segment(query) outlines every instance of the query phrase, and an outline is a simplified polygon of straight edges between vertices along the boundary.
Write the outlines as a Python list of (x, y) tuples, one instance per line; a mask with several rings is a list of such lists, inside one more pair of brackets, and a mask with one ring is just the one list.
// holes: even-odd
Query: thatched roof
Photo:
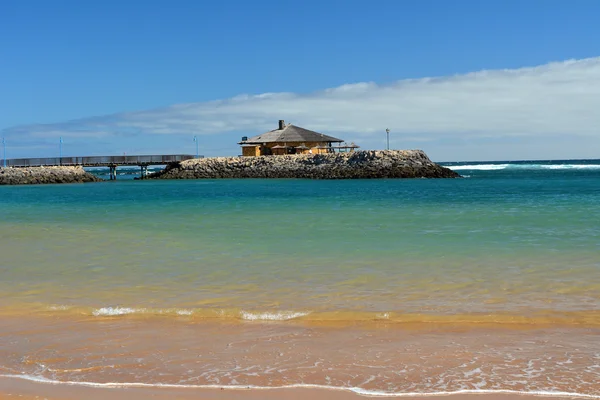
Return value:
[(341, 143), (343, 140), (330, 136), (306, 129), (291, 124), (287, 124), (281, 129), (277, 129), (252, 137), (238, 143), (239, 145), (250, 144), (257, 144), (277, 142), (291, 143), (304, 142), (336, 142)]

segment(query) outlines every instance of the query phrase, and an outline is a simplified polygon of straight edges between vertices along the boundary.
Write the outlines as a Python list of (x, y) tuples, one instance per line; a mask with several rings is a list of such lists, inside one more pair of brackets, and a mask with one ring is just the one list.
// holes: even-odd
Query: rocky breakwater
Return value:
[(460, 176), (455, 172), (432, 162), (422, 150), (400, 150), (398, 151), (358, 151), (350, 153), (262, 156), (258, 157), (220, 157), (189, 160), (167, 166), (165, 170), (149, 175), (150, 179), (206, 179), (229, 178), (293, 178), (316, 179), (361, 179), (384, 178), (455, 178)]
[(40, 184), (73, 183), (96, 182), (103, 180), (85, 171), (82, 167), (62, 166), (54, 166), (52, 167), (36, 167), (14, 168), (0, 168), (0, 185)]

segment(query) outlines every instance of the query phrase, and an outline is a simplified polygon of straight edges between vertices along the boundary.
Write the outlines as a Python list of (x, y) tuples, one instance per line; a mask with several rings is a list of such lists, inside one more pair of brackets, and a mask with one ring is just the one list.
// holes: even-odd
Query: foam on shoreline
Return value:
[(78, 386), (101, 388), (159, 388), (182, 389), (216, 389), (239, 390), (270, 390), (293, 389), (313, 389), (349, 392), (364, 396), (375, 397), (433, 397), (466, 394), (496, 394), (525, 395), (549, 397), (564, 397), (594, 399), (600, 399), (600, 395), (570, 392), (501, 390), (470, 389), (451, 391), (425, 392), (388, 392), (368, 390), (357, 387), (339, 387), (309, 384), (297, 384), (267, 387), (268, 386), (238, 385), (215, 385), (171, 384), (132, 382), (109, 382), (61, 381), (49, 379), (43, 377), (28, 375), (0, 374), (0, 378), (17, 379), (44, 384)]

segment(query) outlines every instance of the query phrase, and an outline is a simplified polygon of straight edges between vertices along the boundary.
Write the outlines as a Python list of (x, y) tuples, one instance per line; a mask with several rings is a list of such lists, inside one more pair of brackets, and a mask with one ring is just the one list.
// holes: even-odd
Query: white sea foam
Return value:
[(104, 307), (95, 310), (91, 313), (95, 316), (113, 316), (130, 314), (144, 312), (144, 309), (138, 309), (126, 307)]
[(465, 165), (449, 166), (445, 166), (448, 168), (454, 170), (500, 170), (504, 169), (510, 165), (508, 164), (481, 164), (477, 165)]
[(588, 164), (584, 165), (580, 164), (566, 164), (562, 165), (558, 164), (556, 165), (538, 165), (537, 167), (544, 169), (558, 170), (565, 169), (589, 169), (593, 170), (596, 169), (600, 169), (600, 165), (598, 164)]
[(167, 309), (155, 309), (139, 308), (123, 307), (117, 306), (115, 307), (104, 307), (97, 309), (93, 310), (92, 313), (95, 316), (113, 316), (133, 314), (175, 314), (183, 316), (193, 315), (194, 310), (188, 309), (175, 309), (171, 308)]
[(291, 389), (303, 388), (329, 390), (348, 391), (361, 395), (377, 397), (410, 397), (433, 396), (443, 396), (461, 394), (504, 394), (531, 395), (549, 397), (572, 397), (592, 399), (600, 399), (600, 395), (557, 391), (529, 391), (507, 390), (471, 389), (451, 391), (425, 392), (388, 392), (369, 390), (356, 387), (336, 387), (323, 385), (309, 384), (297, 384), (268, 387), (248, 385), (200, 385), (178, 384), (164, 384), (158, 383), (154, 384), (133, 382), (108, 382), (104, 383), (80, 381), (63, 381), (53, 380), (39, 376), (28, 375), (0, 374), (0, 378), (8, 378), (19, 379), (46, 384), (82, 386), (93, 387), (116, 388), (149, 388), (216, 389), (241, 390), (251, 389), (258, 390)]
[(70, 309), (70, 306), (64, 305), (51, 305), (53, 306), (49, 306), (48, 309), (54, 311), (62, 311)]
[(596, 170), (600, 169), (600, 164), (533, 164), (529, 163), (521, 164), (507, 164), (485, 164), (463, 165), (448, 165), (447, 168), (457, 171), (464, 170), (479, 170), (488, 171), (510, 169), (535, 170), (536, 169), (559, 170), (568, 170), (572, 169), (577, 170)]
[(251, 313), (253, 312), (241, 311), (241, 318), (245, 320), (251, 320), (249, 321), (260, 320), (283, 321), (294, 319), (307, 315), (309, 314), (305, 312), (297, 312), (287, 311), (273, 312)]

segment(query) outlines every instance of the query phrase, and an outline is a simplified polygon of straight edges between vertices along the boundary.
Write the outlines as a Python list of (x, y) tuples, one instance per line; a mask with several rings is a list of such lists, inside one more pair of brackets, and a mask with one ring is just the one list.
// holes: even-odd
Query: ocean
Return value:
[[(258, 387), (319, 386), (380, 395), (464, 392), (568, 393), (600, 399), (600, 160), (441, 163), (463, 175), (464, 179), (354, 180), (231, 180), (133, 181), (137, 169), (122, 169), (116, 183), (0, 186), (0, 376), (52, 382), (97, 385), (199, 387)], [(91, 170), (102, 177), (104, 169)]]

